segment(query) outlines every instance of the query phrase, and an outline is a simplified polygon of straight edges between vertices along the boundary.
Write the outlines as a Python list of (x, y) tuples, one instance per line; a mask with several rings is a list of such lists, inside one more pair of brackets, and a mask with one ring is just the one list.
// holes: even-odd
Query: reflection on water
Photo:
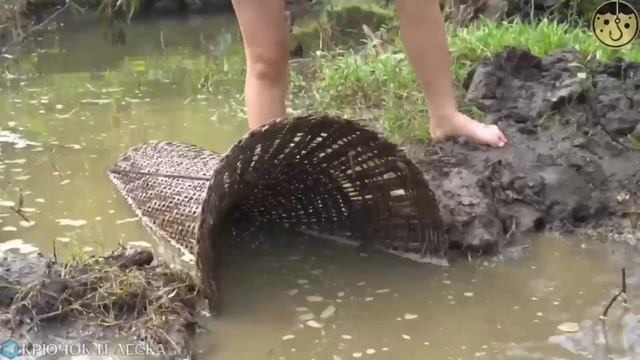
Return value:
[[(293, 246), (260, 253), (238, 251), (225, 257), (224, 315), (209, 322), (211, 332), (199, 334), (199, 343), (207, 358), (226, 360), (267, 359), (495, 359), (543, 359), (606, 358), (607, 349), (621, 358), (635, 359), (638, 351), (638, 319), (632, 312), (637, 308), (639, 256), (617, 248), (574, 240), (543, 238), (534, 240), (522, 259), (493, 261), (489, 259), (456, 262), (449, 268), (415, 263), (388, 255), (359, 256), (353, 249), (327, 242), (293, 239)], [(112, 250), (119, 242), (149, 243), (153, 242), (105, 175), (107, 170), (128, 147), (151, 140), (169, 140), (192, 143), (223, 152), (247, 130), (241, 113), (242, 63), (235, 22), (227, 18), (198, 18), (187, 22), (168, 21), (140, 23), (126, 29), (127, 44), (113, 48), (102, 41), (102, 30), (73, 23), (51, 43), (50, 51), (9, 63), (10, 75), (0, 87), (0, 241), (4, 247), (20, 246), (29, 252), (31, 243), (51, 252), (55, 243), (58, 255), (70, 255), (83, 251), (95, 253)], [(627, 266), (630, 310), (623, 314), (620, 304), (613, 305), (605, 343), (599, 315), (620, 284), (620, 267)], [(564, 323), (577, 323), (578, 333), (564, 333), (557, 328)], [(12, 208), (21, 207), (20, 217)]]

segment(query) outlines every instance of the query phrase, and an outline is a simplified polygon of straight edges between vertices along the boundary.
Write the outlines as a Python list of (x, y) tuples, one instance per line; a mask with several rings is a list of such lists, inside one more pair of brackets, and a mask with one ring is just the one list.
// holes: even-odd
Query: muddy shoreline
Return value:
[(476, 106), (486, 114), (486, 122), (498, 125), (510, 139), (509, 145), (502, 149), (489, 149), (462, 141), (453, 141), (433, 146), (409, 144), (406, 151), (424, 172), (437, 196), (455, 248), (467, 249), (474, 252), (495, 254), (531, 233), (547, 231), (560, 234), (578, 234), (605, 241), (611, 240), (624, 241), (635, 247), (640, 238), (640, 153), (636, 139), (640, 138), (640, 65), (618, 61), (605, 65), (584, 63), (576, 51), (562, 50), (541, 59), (522, 49), (510, 48), (494, 57), (476, 64), (465, 81), (466, 101)]
[(19, 359), (33, 359), (48, 356), (86, 355), (91, 356), (138, 356), (145, 355), (173, 359), (190, 358), (193, 350), (192, 342), (196, 331), (196, 319), (202, 304), (194, 280), (188, 275), (156, 260), (150, 250), (131, 247), (119, 249), (104, 256), (62, 262), (39, 252), (21, 252), (17, 247), (0, 252), (0, 335), (3, 341), (9, 339), (26, 348)]

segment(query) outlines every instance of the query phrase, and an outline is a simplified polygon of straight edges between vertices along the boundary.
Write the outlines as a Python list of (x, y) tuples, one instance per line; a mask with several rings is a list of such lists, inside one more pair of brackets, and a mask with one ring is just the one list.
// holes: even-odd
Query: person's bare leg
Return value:
[(254, 129), (272, 120), (286, 116), (286, 96), (288, 89), (288, 32), (285, 13), (284, 0), (232, 0), (233, 5), (242, 35), (247, 62), (247, 69), (245, 83), (245, 102), (248, 114), (249, 128)]
[(396, 0), (402, 40), (405, 45), (408, 57), (416, 72), (426, 97), (430, 112), (430, 129), (432, 140), (437, 142), (450, 137), (464, 137), (479, 144), (501, 147), (508, 143), (506, 138), (496, 125), (488, 126), (468, 117), (459, 111), (457, 107), (450, 69), (449, 51), (447, 42), (444, 19), (439, 7), (437, 0)]

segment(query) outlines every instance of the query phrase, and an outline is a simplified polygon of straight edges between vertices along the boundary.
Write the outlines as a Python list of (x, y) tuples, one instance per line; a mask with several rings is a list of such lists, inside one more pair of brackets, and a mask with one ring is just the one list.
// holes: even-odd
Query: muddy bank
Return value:
[(65, 263), (58, 262), (37, 252), (23, 253), (16, 249), (8, 249), (0, 253), (0, 336), (3, 340), (10, 339), (27, 348), (26, 358), (35, 358), (41, 355), (104, 355), (117, 356), (150, 355), (165, 358), (185, 358), (191, 356), (193, 335), (196, 329), (196, 318), (200, 302), (197, 287), (191, 277), (156, 261), (149, 250), (130, 248), (116, 251), (110, 255)]
[(497, 124), (511, 141), (504, 149), (489, 149), (461, 141), (452, 141), (429, 148), (418, 145), (408, 145), (408, 152), (424, 171), (440, 202), (454, 246), (494, 254), (529, 233), (547, 231), (565, 234), (582, 234), (605, 240), (615, 239), (628, 242), (634, 246), (640, 239), (640, 151), (634, 149), (632, 138), (640, 133), (640, 65), (621, 62), (605, 65), (584, 64), (577, 52), (561, 51), (544, 58), (539, 58), (522, 49), (510, 48), (495, 57), (477, 64), (470, 73), (465, 83), (467, 101), (484, 111), (487, 122)]

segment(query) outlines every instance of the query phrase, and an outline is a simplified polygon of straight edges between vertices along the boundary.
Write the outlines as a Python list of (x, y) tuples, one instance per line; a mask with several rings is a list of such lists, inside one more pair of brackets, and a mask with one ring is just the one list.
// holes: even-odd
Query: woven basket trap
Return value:
[[(277, 120), (248, 133), (224, 154), (191, 145), (163, 142), (138, 145), (126, 152), (109, 171), (109, 177), (156, 240), (173, 245), (185, 255), (195, 257), (205, 294), (211, 299), (218, 294), (217, 281), (221, 242), (235, 239), (260, 239), (259, 232), (265, 227), (275, 224), (347, 241), (419, 260), (427, 258), (444, 258), (448, 245), (435, 197), (421, 172), (396, 145), (353, 121), (326, 116), (305, 116)], [(224, 235), (235, 234), (230, 240)]]

